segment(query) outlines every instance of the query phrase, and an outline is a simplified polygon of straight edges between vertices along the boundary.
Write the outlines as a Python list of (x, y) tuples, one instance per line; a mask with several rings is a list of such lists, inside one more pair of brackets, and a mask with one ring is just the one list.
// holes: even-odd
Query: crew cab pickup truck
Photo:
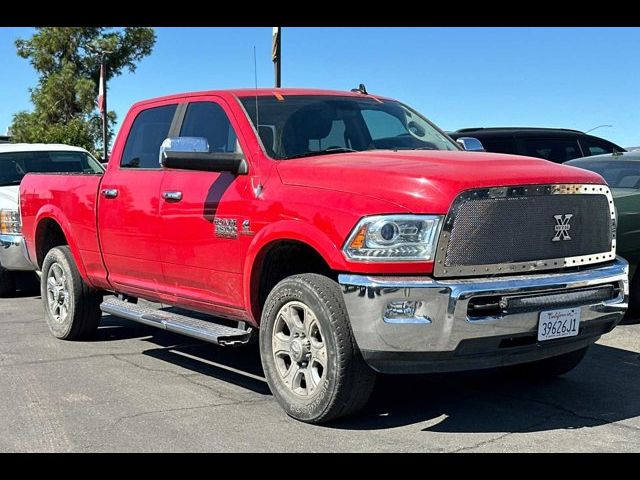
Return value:
[(497, 154), (466, 152), (414, 109), (394, 100), (364, 93), (297, 89), (254, 89), (189, 93), (144, 101), (131, 107), (117, 137), (104, 175), (27, 175), (20, 186), (22, 229), (31, 261), (42, 271), (42, 295), (47, 325), (55, 337), (72, 340), (95, 332), (103, 312), (225, 346), (258, 341), (266, 380), (278, 402), (291, 417), (317, 424), (355, 412), (368, 401), (377, 373), (441, 372), (500, 367), (521, 375), (559, 375), (578, 365), (589, 345), (616, 326), (628, 306), (628, 265), (615, 251), (616, 214), (609, 188), (599, 174), (538, 159)]

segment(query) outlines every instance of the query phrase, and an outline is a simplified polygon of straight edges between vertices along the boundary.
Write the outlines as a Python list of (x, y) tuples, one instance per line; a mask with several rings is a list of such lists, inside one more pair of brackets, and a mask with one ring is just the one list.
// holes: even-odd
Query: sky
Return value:
[[(585, 131), (601, 125), (612, 125), (594, 130), (593, 134), (606, 138), (624, 147), (640, 145), (640, 28), (493, 28), (444, 28), (284, 27), (282, 37), (282, 87), (308, 87), (348, 90), (363, 82), (369, 92), (401, 100), (419, 111), (446, 131), (465, 127), (530, 126), (571, 128)], [(233, 28), (156, 28), (157, 41), (152, 54), (141, 61), (135, 73), (126, 73), (108, 82), (108, 107), (117, 113), (119, 125), (131, 104), (146, 98), (187, 91), (254, 86), (254, 45), (256, 50), (258, 87), (273, 87), (274, 77), (271, 56), (271, 27)], [(16, 56), (14, 40), (32, 35), (33, 28), (0, 27), (0, 134), (4, 134), (15, 112), (32, 109), (28, 89), (37, 83), (36, 74), (29, 62)]]

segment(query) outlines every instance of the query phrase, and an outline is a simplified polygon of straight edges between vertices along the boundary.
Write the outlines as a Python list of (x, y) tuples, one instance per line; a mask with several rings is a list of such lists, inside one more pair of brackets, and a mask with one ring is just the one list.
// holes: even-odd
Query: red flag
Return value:
[(101, 64), (100, 71), (99, 89), (97, 101), (98, 105), (99, 112), (102, 114), (104, 113), (103, 104), (104, 88), (103, 90), (104, 82), (104, 64)]

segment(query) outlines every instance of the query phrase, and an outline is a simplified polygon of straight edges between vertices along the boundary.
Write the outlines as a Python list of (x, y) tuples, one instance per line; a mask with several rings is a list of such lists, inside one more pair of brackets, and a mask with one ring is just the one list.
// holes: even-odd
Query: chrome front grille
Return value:
[(477, 189), (464, 192), (456, 198), (445, 221), (438, 245), (435, 260), (434, 275), (438, 277), (464, 276), (517, 273), (591, 264), (611, 260), (615, 257), (615, 211), (611, 194), (607, 186), (601, 185), (562, 185), (523, 186)]

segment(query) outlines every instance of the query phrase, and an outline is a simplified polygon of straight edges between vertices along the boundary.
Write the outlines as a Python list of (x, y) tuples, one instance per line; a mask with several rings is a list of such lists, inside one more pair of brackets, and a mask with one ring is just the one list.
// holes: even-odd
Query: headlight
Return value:
[(349, 237), (343, 249), (347, 257), (354, 260), (381, 261), (425, 261), (433, 259), (435, 249), (443, 217), (432, 215), (385, 215), (379, 216), (366, 217), (360, 221)]
[(0, 209), (0, 234), (21, 234), (21, 225), (19, 212), (16, 210), (12, 210)]

